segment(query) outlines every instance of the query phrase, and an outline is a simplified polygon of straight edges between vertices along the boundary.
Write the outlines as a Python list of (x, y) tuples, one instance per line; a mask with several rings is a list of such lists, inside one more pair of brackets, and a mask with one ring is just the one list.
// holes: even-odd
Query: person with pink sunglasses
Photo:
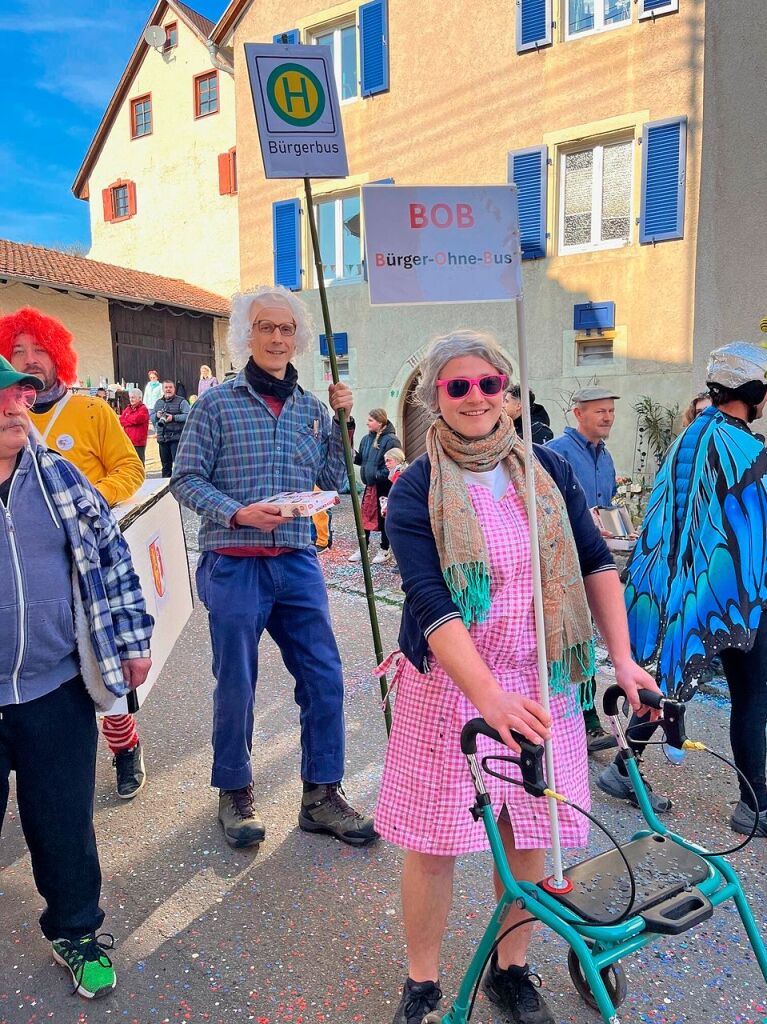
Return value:
[[(547, 650), (551, 682), (551, 715), (540, 704), (524, 447), (504, 409), (504, 390), (513, 370), (508, 355), (492, 337), (471, 331), (456, 331), (435, 341), (422, 361), (417, 398), (436, 417), (427, 434), (426, 453), (414, 461), (388, 496), (387, 527), (406, 594), (398, 642), (402, 654), (391, 682), (397, 696), (375, 821), (379, 835), (405, 850), (401, 890), (409, 969), (393, 1024), (418, 1024), (440, 1004), (439, 964), (442, 939), (449, 914), (456, 856), (489, 847), (484, 827), (469, 814), (475, 791), (458, 741), (464, 723), (480, 714), (515, 751), (512, 728), (537, 744), (551, 736), (556, 775), (574, 803), (589, 807), (586, 741), (579, 701), (579, 683), (591, 676), (594, 657), (591, 611), (607, 644), (617, 679), (633, 707), (639, 707), (638, 687), (658, 690), (651, 677), (631, 659), (622, 591), (615, 566), (568, 464), (547, 446), (535, 446), (535, 484)], [(516, 1024), (554, 1024), (526, 953), (532, 932), (524, 911), (513, 907), (503, 926), (519, 925), (499, 943), (484, 979), (485, 994)], [(544, 875), (544, 852), (551, 843), (547, 810), (520, 787), (491, 777), (486, 779), (511, 869), (517, 879), (538, 882)], [(586, 846), (589, 822), (567, 806), (560, 811), (560, 833), (564, 847)], [(478, 756), (501, 751), (480, 736)]]

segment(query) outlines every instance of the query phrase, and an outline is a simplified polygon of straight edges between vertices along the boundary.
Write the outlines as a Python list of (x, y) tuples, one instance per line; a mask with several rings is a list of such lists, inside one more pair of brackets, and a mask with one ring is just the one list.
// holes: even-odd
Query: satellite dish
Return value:
[(164, 45), (166, 36), (163, 28), (156, 25), (150, 25), (145, 30), (143, 34), (144, 41), (151, 47), (158, 49)]

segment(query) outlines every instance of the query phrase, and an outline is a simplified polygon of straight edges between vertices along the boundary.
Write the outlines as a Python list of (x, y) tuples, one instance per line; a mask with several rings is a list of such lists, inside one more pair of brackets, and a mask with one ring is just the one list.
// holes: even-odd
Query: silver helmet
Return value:
[(767, 383), (767, 349), (745, 341), (734, 341), (712, 351), (709, 357), (706, 374), (706, 384), (718, 384), (733, 391), (750, 382)]

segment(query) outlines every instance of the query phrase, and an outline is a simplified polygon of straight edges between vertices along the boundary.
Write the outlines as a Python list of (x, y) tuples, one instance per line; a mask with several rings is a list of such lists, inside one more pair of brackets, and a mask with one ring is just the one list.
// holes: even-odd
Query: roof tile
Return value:
[(0, 279), (15, 280), (57, 288), (65, 288), (82, 293), (155, 305), (165, 305), (202, 312), (225, 318), (229, 316), (230, 304), (227, 299), (181, 280), (130, 269), (60, 252), (52, 249), (0, 239)]

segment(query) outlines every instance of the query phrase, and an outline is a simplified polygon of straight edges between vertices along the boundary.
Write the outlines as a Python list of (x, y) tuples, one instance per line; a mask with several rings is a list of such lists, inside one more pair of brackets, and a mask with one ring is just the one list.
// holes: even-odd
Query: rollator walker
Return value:
[[(614, 849), (596, 855), (566, 869), (558, 886), (552, 878), (535, 884), (513, 878), (483, 778), (492, 760), (510, 762), (518, 766), (522, 780), (500, 776), (523, 786), (529, 794), (569, 804), (566, 797), (548, 788), (544, 768), (544, 747), (534, 745), (517, 733), (512, 734), (522, 750), (518, 758), (507, 753), (477, 758), (477, 734), (483, 734), (501, 743), (500, 735), (479, 717), (468, 722), (461, 732), (461, 746), (471, 772), (477, 799), (469, 811), (476, 820), (482, 819), (504, 891), (460, 987), (456, 1000), (447, 1012), (435, 1011), (424, 1017), (424, 1024), (468, 1024), (483, 972), (503, 932), (503, 920), (512, 903), (559, 934), (569, 944), (568, 969), (577, 992), (586, 1003), (600, 1013), (605, 1024), (620, 1024), (617, 1010), (629, 991), (620, 960), (664, 935), (677, 936), (709, 919), (717, 906), (733, 899), (763, 976), (767, 983), (767, 952), (737, 875), (723, 855), (712, 853), (667, 829), (654, 813), (637, 761), (628, 741), (617, 709), (625, 694), (614, 684), (604, 694), (604, 708), (648, 827), (620, 846), (600, 823), (587, 814), (615, 843)], [(648, 690), (638, 691), (644, 705), (661, 709), (666, 744), (674, 751), (707, 750), (704, 744), (686, 739), (684, 704)]]

